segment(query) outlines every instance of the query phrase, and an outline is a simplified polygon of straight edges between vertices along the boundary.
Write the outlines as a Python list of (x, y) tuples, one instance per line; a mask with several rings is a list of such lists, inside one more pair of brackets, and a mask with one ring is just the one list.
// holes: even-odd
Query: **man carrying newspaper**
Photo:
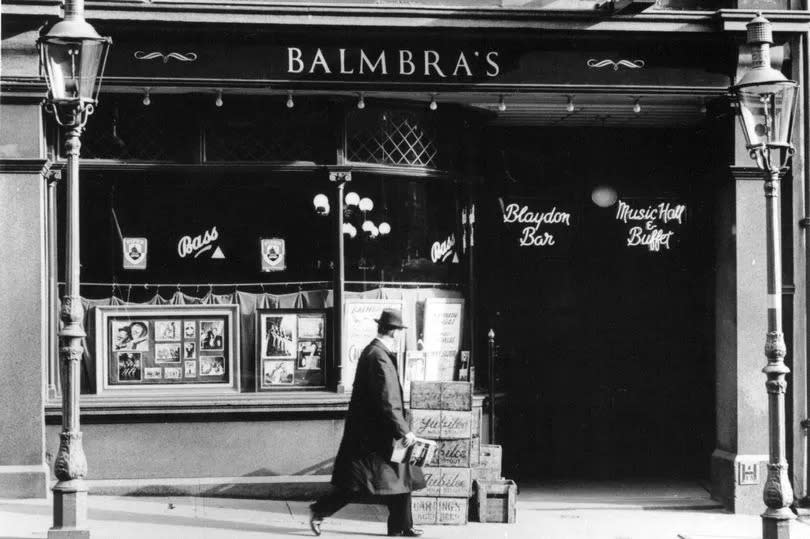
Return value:
[(397, 372), (394, 339), (396, 332), (405, 328), (400, 311), (386, 308), (377, 321), (378, 335), (363, 351), (359, 358), (342, 441), (336, 459), (332, 479), (335, 489), (311, 505), (310, 525), (315, 535), (320, 535), (323, 519), (330, 516), (352, 501), (371, 496), (380, 496), (389, 509), (388, 536), (419, 537), (423, 532), (413, 527), (411, 511), (411, 492), (426, 487), (421, 469), (407, 462), (391, 462), (394, 441), (407, 448), (415, 443), (416, 437), (410, 430), (404, 414), (403, 395)]

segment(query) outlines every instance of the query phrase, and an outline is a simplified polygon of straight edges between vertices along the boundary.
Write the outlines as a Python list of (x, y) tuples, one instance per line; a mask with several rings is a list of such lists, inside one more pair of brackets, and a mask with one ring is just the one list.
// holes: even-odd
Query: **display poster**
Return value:
[(403, 396), (406, 401), (410, 401), (411, 382), (418, 382), (426, 380), (426, 363), (427, 359), (424, 351), (407, 351), (405, 357), (405, 363), (403, 389)]
[(238, 388), (238, 307), (217, 305), (162, 305), (158, 306), (101, 306), (96, 308), (97, 353), (98, 391), (143, 388), (157, 388), (173, 386)]
[(313, 386), (325, 386), (324, 372), (328, 349), (327, 340), (327, 310), (299, 309), (258, 309), (257, 314), (257, 363), (256, 368), (257, 392), (288, 387)]
[(425, 302), (423, 332), (423, 346), (425, 351), (451, 351), (455, 353), (460, 349), (463, 317), (464, 300), (460, 298), (427, 298)]
[[(375, 320), (379, 318), (384, 309), (394, 309), (402, 311), (403, 307), (403, 301), (399, 299), (353, 299), (345, 299), (344, 306), (342, 381), (347, 392), (351, 390), (359, 357), (363, 350), (377, 335), (377, 324)], [(397, 364), (400, 376), (402, 377), (403, 368), (402, 361), (402, 337), (401, 332), (397, 342)]]

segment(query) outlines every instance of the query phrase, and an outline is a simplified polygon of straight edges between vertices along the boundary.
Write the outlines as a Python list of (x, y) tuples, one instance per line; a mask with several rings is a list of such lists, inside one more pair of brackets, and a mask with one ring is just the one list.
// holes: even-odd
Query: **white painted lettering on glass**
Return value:
[(645, 207), (634, 208), (624, 201), (618, 201), (616, 219), (624, 223), (634, 225), (628, 230), (627, 247), (646, 246), (651, 252), (659, 252), (662, 248), (669, 250), (672, 246), (671, 241), (675, 234), (675, 230), (667, 230), (660, 227), (661, 224), (683, 224), (687, 205), (664, 202), (655, 205), (651, 204)]
[(547, 211), (531, 211), (527, 205), (521, 206), (515, 203), (510, 203), (504, 208), (503, 223), (516, 223), (528, 225), (523, 228), (519, 241), (520, 247), (529, 246), (543, 247), (556, 245), (556, 238), (552, 233), (540, 229), (541, 225), (557, 225), (570, 226), (571, 214), (557, 209), (556, 205)]

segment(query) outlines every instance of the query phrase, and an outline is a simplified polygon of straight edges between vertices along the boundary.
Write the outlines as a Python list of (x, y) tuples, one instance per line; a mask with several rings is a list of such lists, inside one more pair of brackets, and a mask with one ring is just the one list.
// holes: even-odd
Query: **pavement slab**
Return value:
[[(761, 519), (755, 515), (736, 515), (725, 512), (699, 486), (689, 485), (656, 488), (643, 485), (602, 484), (524, 485), (517, 502), (517, 522), (513, 524), (492, 524), (470, 523), (465, 526), (423, 526), (426, 538), (450, 539), (760, 539)], [(312, 537), (308, 522), (308, 501), (235, 499), (194, 497), (124, 497), (91, 495), (88, 500), (91, 535), (94, 539), (233, 539), (296, 537)], [(0, 499), (0, 539), (44, 539), (52, 521), (51, 500)], [(384, 537), (387, 512), (382, 505), (351, 504), (324, 522), (322, 538), (349, 538)], [(810, 539), (810, 525), (797, 520), (792, 523), (792, 539)]]

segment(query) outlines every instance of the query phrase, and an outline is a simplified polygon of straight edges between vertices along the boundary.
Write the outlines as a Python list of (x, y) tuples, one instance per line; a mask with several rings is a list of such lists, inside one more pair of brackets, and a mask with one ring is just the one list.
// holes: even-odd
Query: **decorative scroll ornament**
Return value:
[(189, 52), (185, 54), (174, 52), (169, 52), (167, 55), (157, 51), (151, 52), (137, 51), (132, 55), (139, 60), (150, 60), (158, 58), (162, 59), (163, 63), (166, 64), (171, 58), (183, 62), (192, 62), (197, 60), (198, 56), (195, 52)]
[(622, 59), (618, 61), (615, 61), (608, 59), (599, 60), (595, 59), (589, 59), (587, 62), (588, 67), (598, 69), (611, 66), (614, 71), (618, 71), (621, 67), (625, 67), (629, 69), (639, 69), (645, 67), (646, 63), (642, 60), (628, 60)]

